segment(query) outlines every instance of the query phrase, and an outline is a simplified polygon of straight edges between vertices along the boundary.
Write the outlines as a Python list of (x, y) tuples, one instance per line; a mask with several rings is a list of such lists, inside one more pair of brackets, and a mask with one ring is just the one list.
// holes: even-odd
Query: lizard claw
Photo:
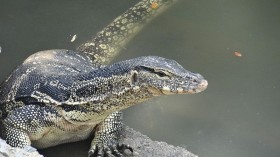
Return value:
[(118, 145), (113, 145), (109, 146), (105, 145), (101, 146), (102, 145), (96, 145), (94, 149), (89, 150), (88, 155), (88, 157), (124, 157), (124, 151), (127, 149), (131, 151), (131, 153), (133, 153), (133, 149), (129, 145), (123, 144), (116, 144)]
[(127, 144), (119, 144), (117, 145), (117, 149), (120, 153), (121, 151), (123, 154), (126, 149), (130, 150), (131, 153), (133, 153), (133, 148), (131, 147)]

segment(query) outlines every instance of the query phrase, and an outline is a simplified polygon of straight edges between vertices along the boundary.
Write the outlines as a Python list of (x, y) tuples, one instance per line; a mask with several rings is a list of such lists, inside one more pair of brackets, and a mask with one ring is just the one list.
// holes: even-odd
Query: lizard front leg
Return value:
[(105, 119), (105, 120), (96, 127), (95, 134), (94, 138), (91, 144), (91, 147), (89, 151), (89, 156), (96, 156), (100, 157), (107, 156), (111, 157), (112, 156), (123, 156), (123, 153), (125, 149), (129, 149), (132, 153), (133, 152), (132, 148), (127, 145), (123, 144), (119, 144), (120, 140), (121, 133), (123, 130), (122, 116), (122, 112), (115, 112), (111, 114)]
[(40, 129), (40, 123), (38, 118), (41, 116), (40, 108), (38, 106), (34, 105), (26, 105), (15, 109), (11, 112), (5, 118), (2, 122), (3, 123), (3, 127), (1, 131), (2, 136), (10, 146), (22, 148), (26, 146), (30, 146), (31, 145), (31, 141), (29, 135), (30, 133), (35, 132), (36, 132), (39, 127)]
[(26, 131), (21, 129), (17, 128), (9, 123), (7, 122), (3, 122), (3, 126), (2, 135), (4, 139), (5, 139), (7, 143), (13, 147), (17, 147), (22, 148), (26, 146), (31, 146), (31, 142), (28, 135)]
[(48, 107), (41, 107), (37, 105), (33, 105), (31, 104), (29, 105), (25, 105), (21, 107), (15, 109), (11, 112), (5, 118), (2, 122), (3, 123), (1, 133), (2, 137), (5, 139), (8, 144), (14, 147), (17, 147), (22, 148), (26, 146), (31, 146), (31, 141), (32, 141), (31, 137), (36, 138), (40, 138), (41, 134), (45, 133), (44, 132), (44, 127), (52, 126), (54, 124), (45, 115), (46, 112), (51, 112), (51, 109)]

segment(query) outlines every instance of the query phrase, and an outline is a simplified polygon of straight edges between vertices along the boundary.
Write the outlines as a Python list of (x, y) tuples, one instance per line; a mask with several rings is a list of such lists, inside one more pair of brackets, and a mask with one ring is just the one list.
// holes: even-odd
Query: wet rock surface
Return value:
[[(148, 136), (144, 135), (139, 132), (135, 131), (131, 128), (125, 126), (125, 131), (124, 136), (123, 143), (128, 144), (132, 147), (134, 151), (133, 156), (138, 157), (197, 157), (197, 156), (188, 151), (184, 148), (176, 146), (170, 145), (164, 142), (152, 141)], [(72, 157), (80, 157), (87, 156), (87, 152), (89, 148), (91, 142), (90, 138), (89, 140), (72, 143), (69, 143), (41, 150), (39, 150), (39, 153), (33, 148), (28, 147), (24, 149), (20, 149), (11, 147), (5, 143), (5, 141), (0, 139), (0, 157), (42, 157), (43, 154), (46, 157), (65, 157), (63, 156)], [(131, 154), (128, 149), (125, 154)]]
[(135, 152), (135, 156), (148, 157), (198, 157), (187, 150), (181, 147), (170, 145), (165, 142), (152, 141), (148, 136), (141, 134), (141, 133), (134, 130), (132, 128), (126, 127), (126, 132), (124, 140), (124, 143), (128, 144), (133, 148)]
[(39, 154), (35, 148), (30, 147), (26, 147), (23, 149), (16, 148), (9, 146), (11, 145), (6, 144), (6, 142), (4, 140), (0, 139), (0, 157), (43, 157), (43, 156)]

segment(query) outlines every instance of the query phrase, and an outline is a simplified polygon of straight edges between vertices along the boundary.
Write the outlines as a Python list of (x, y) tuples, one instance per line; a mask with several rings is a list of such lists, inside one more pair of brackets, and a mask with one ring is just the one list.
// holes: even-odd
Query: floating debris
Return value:
[(77, 36), (76, 34), (72, 37), (71, 42), (74, 42), (76, 40)]
[(238, 57), (242, 57), (242, 54), (241, 53), (236, 51), (235, 53), (234, 51), (234, 55)]
[(157, 9), (158, 7), (158, 3), (154, 2), (151, 3), (151, 8), (153, 9)]

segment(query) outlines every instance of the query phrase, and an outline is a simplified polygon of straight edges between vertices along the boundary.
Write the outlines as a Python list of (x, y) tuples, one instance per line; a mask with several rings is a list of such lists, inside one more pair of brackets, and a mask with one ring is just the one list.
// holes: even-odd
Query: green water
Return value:
[[(156, 55), (176, 60), (189, 70), (201, 73), (209, 81), (209, 87), (205, 92), (195, 95), (180, 95), (159, 97), (150, 102), (132, 107), (125, 111), (125, 123), (155, 140), (165, 141), (171, 144), (183, 146), (201, 157), (280, 157), (280, 91), (280, 53), (280, 1), (272, 0), (210, 0), (182, 0), (152, 22), (137, 36), (132, 40), (126, 48), (115, 60), (119, 60), (146, 55)], [(25, 1), (8, 1), (0, 0), (0, 45), (2, 49), (0, 55), (0, 77), (1, 81), (18, 65), (28, 56), (37, 51), (48, 49), (73, 49), (100, 30), (118, 15), (134, 4), (136, 0), (96, 0), (68, 1), (64, 0), (56, 1), (39, 1), (35, 0)], [(70, 43), (73, 34), (77, 34), (76, 42)], [(235, 51), (242, 53), (242, 58), (234, 55)], [(66, 146), (65, 152), (69, 151)]]

